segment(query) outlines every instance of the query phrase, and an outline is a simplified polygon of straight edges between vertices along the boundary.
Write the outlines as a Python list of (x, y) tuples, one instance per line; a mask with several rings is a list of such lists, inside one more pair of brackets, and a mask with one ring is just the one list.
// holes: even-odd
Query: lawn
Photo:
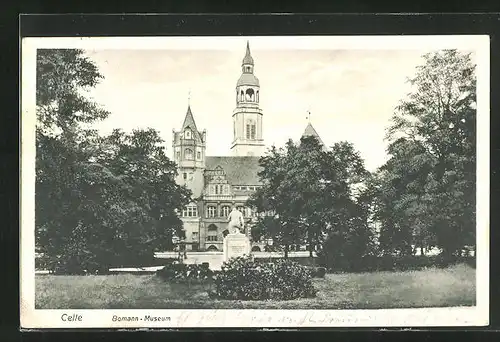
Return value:
[(315, 286), (319, 290), (317, 298), (286, 301), (239, 301), (210, 299), (207, 292), (210, 288), (211, 284), (193, 284), (189, 286), (184, 284), (166, 283), (154, 275), (135, 275), (129, 274), (94, 276), (70, 276), (36, 275), (36, 309), (178, 309), (183, 308), (226, 309), (368, 309), (461, 306), (475, 306), (475, 269), (465, 265), (457, 265), (446, 269), (429, 269), (417, 271), (364, 273), (356, 274), (327, 274), (324, 279), (314, 279)]

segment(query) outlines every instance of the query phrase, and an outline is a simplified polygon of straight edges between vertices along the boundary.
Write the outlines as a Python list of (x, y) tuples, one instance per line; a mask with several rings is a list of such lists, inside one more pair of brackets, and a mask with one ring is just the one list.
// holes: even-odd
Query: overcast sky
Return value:
[[(254, 47), (250, 39), (250, 47), (255, 63), (255, 74), (260, 80), (260, 104), (264, 114), (263, 129), (266, 146), (274, 144), (280, 146), (290, 138), (298, 141), (307, 124), (307, 110), (311, 111), (311, 122), (325, 143), (330, 146), (336, 142), (344, 140), (352, 142), (365, 160), (368, 169), (373, 170), (384, 163), (386, 157), (384, 135), (394, 108), (410, 89), (405, 79), (414, 75), (416, 66), (422, 63), (421, 55), (429, 50), (301, 50), (285, 49), (273, 50)], [(188, 94), (191, 90), (191, 107), (199, 130), (207, 129), (207, 155), (230, 155), (230, 147), (233, 137), (231, 113), (235, 107), (235, 85), (241, 73), (241, 62), (245, 53), (246, 39), (242, 38), (240, 44), (230, 44), (226, 50), (175, 49), (151, 50), (86, 50), (105, 78), (90, 95), (111, 112), (111, 116), (98, 125), (105, 133), (114, 128), (121, 128), (127, 131), (137, 128), (152, 127), (160, 131), (166, 142), (167, 152), (171, 157), (172, 128), (178, 130), (182, 124), (188, 105)]]

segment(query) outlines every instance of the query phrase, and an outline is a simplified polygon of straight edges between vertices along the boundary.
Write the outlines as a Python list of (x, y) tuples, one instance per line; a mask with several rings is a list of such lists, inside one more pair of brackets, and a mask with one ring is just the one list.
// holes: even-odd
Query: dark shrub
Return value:
[(212, 279), (212, 272), (209, 268), (208, 264), (188, 264), (172, 263), (160, 269), (155, 273), (164, 280), (179, 282), (191, 280), (204, 281)]
[(326, 268), (322, 267), (318, 267), (317, 269), (316, 267), (316, 272), (315, 277), (320, 278), (324, 278), (326, 273)]
[(246, 256), (232, 259), (228, 262), (224, 263), (220, 272), (215, 277), (215, 294), (218, 298), (229, 299), (252, 300), (264, 300), (268, 299), (285, 300), (300, 298), (314, 297), (317, 291), (313, 287), (311, 270), (292, 261), (288, 260), (279, 260), (274, 262), (262, 263), (256, 263), (250, 257)]
[(397, 271), (418, 270), (433, 267), (443, 268), (460, 263), (465, 263), (472, 267), (475, 267), (475, 257), (469, 256), (463, 257), (438, 255), (432, 256), (412, 255), (404, 256), (387, 255), (383, 256), (365, 256), (360, 264), (355, 267), (347, 262), (325, 263), (325, 259), (319, 261), (324, 266), (331, 272), (363, 272), (386, 271)]

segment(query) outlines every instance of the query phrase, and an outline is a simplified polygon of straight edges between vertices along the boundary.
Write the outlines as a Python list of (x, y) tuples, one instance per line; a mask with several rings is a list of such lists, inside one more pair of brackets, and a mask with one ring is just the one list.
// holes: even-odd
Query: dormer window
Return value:
[(190, 139), (192, 138), (191, 131), (188, 129), (186, 129), (184, 135), (185, 139)]

